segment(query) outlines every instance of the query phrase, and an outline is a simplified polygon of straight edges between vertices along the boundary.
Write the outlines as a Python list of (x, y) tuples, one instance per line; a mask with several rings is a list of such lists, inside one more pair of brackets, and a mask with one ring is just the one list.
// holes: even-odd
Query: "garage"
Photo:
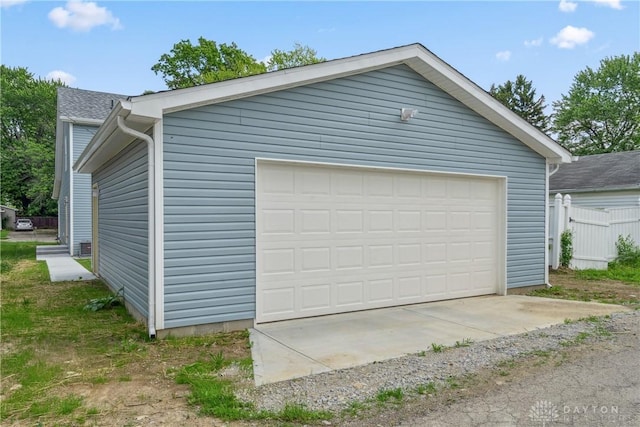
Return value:
[(505, 293), (505, 179), (501, 177), (391, 169), (258, 160), (256, 164), (256, 319), (258, 323), (489, 294)]

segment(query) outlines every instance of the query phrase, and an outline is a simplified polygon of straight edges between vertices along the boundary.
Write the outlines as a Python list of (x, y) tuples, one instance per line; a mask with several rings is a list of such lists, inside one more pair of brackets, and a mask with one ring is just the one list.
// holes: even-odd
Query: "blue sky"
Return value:
[(333, 59), (419, 42), (485, 89), (522, 74), (532, 81), (539, 94), (544, 94), (549, 104), (568, 92), (575, 74), (587, 67), (597, 68), (602, 58), (640, 51), (640, 2), (615, 0), (577, 1), (508, 1), (320, 2), (298, 1), (281, 2), (147, 1), (46, 1), (0, 0), (1, 40), (0, 57), (4, 65), (26, 67), (37, 76), (63, 78), (71, 87), (133, 95), (149, 90), (166, 89), (163, 80), (149, 69), (178, 41), (189, 38), (194, 42), (201, 36), (222, 43), (233, 42), (259, 60), (266, 58), (272, 49), (288, 50), (297, 42), (313, 47), (322, 56)]

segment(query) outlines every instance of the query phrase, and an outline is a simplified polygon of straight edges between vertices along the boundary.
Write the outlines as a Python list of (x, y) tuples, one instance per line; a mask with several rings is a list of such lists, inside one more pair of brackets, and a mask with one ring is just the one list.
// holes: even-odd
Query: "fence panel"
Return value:
[(559, 235), (568, 228), (573, 232), (573, 258), (569, 267), (576, 269), (606, 269), (609, 262), (615, 259), (617, 255), (616, 244), (619, 236), (630, 236), (636, 244), (640, 244), (640, 207), (619, 208), (611, 209), (595, 209), (576, 206), (572, 206), (570, 196), (566, 194), (563, 199), (561, 195), (555, 197), (555, 203), (549, 206), (549, 265), (556, 269), (558, 264), (560, 249)]
[(609, 241), (610, 234), (609, 215), (606, 211), (584, 208), (573, 206), (569, 220), (571, 228), (573, 232), (573, 257), (570, 266), (574, 269), (606, 269), (609, 258)]

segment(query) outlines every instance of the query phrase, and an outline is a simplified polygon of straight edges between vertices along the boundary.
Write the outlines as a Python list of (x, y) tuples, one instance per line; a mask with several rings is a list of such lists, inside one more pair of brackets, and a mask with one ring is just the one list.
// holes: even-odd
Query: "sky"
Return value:
[(640, 51), (640, 1), (604, 0), (578, 1), (573, 0), (523, 1), (356, 1), (223, 2), (219, 1), (52, 1), (0, 0), (0, 58), (3, 65), (25, 67), (37, 77), (62, 79), (71, 87), (129, 95), (167, 89), (162, 77), (154, 74), (151, 67), (179, 41), (188, 39), (195, 43), (200, 36), (220, 43), (234, 43), (258, 60), (266, 59), (273, 49), (290, 50), (296, 42), (311, 47), (323, 58), (336, 59), (419, 42), (453, 67), (486, 90), (522, 74), (533, 83), (538, 95), (544, 95), (548, 106), (568, 93), (575, 75), (588, 67), (598, 69), (601, 59)]

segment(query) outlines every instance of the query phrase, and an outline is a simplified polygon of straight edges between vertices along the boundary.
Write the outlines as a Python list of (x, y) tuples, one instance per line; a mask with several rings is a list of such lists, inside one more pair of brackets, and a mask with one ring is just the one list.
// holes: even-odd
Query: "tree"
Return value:
[(175, 44), (169, 54), (163, 54), (155, 65), (151, 69), (157, 74), (161, 74), (169, 89), (183, 88), (257, 74), (325, 61), (326, 59), (317, 56), (317, 52), (309, 47), (296, 43), (292, 51), (283, 51), (276, 49), (271, 52), (271, 57), (267, 65), (258, 61), (252, 56), (239, 48), (235, 43), (219, 45), (214, 41), (199, 37), (198, 45), (194, 45), (188, 40), (183, 40)]
[(317, 56), (317, 51), (305, 45), (305, 46), (295, 42), (294, 49), (290, 51), (282, 51), (278, 49), (274, 49), (271, 53), (271, 57), (267, 65), (267, 71), (274, 71), (322, 62), (326, 61), (326, 58), (320, 57)]
[(582, 155), (635, 150), (640, 149), (640, 53), (636, 52), (632, 56), (624, 55), (602, 59), (599, 69), (595, 70), (588, 67), (577, 74), (567, 95), (562, 95), (561, 99), (554, 103), (554, 128), (558, 135), (559, 143), (576, 155)]
[(498, 86), (492, 85), (489, 92), (499, 101), (521, 117), (540, 130), (544, 132), (548, 132), (550, 127), (550, 118), (544, 114), (545, 102), (545, 98), (541, 95), (536, 101), (536, 92), (532, 85), (532, 81), (527, 80), (524, 75), (517, 75), (515, 82), (509, 80), (503, 84)]
[(156, 74), (161, 73), (165, 82), (170, 89), (183, 88), (266, 72), (266, 66), (241, 49), (234, 43), (217, 45), (216, 42), (200, 37), (197, 45), (193, 45), (190, 40), (183, 40), (173, 46), (169, 54), (163, 54), (155, 65), (151, 68)]
[(55, 215), (57, 211), (56, 202), (51, 199), (54, 177), (56, 110), (56, 88), (64, 84), (59, 81), (50, 81), (36, 78), (25, 67), (9, 67), (2, 65), (0, 69), (0, 134), (1, 140), (0, 159), (2, 167), (0, 175), (0, 184), (2, 193), (2, 203), (13, 205), (27, 215)]

